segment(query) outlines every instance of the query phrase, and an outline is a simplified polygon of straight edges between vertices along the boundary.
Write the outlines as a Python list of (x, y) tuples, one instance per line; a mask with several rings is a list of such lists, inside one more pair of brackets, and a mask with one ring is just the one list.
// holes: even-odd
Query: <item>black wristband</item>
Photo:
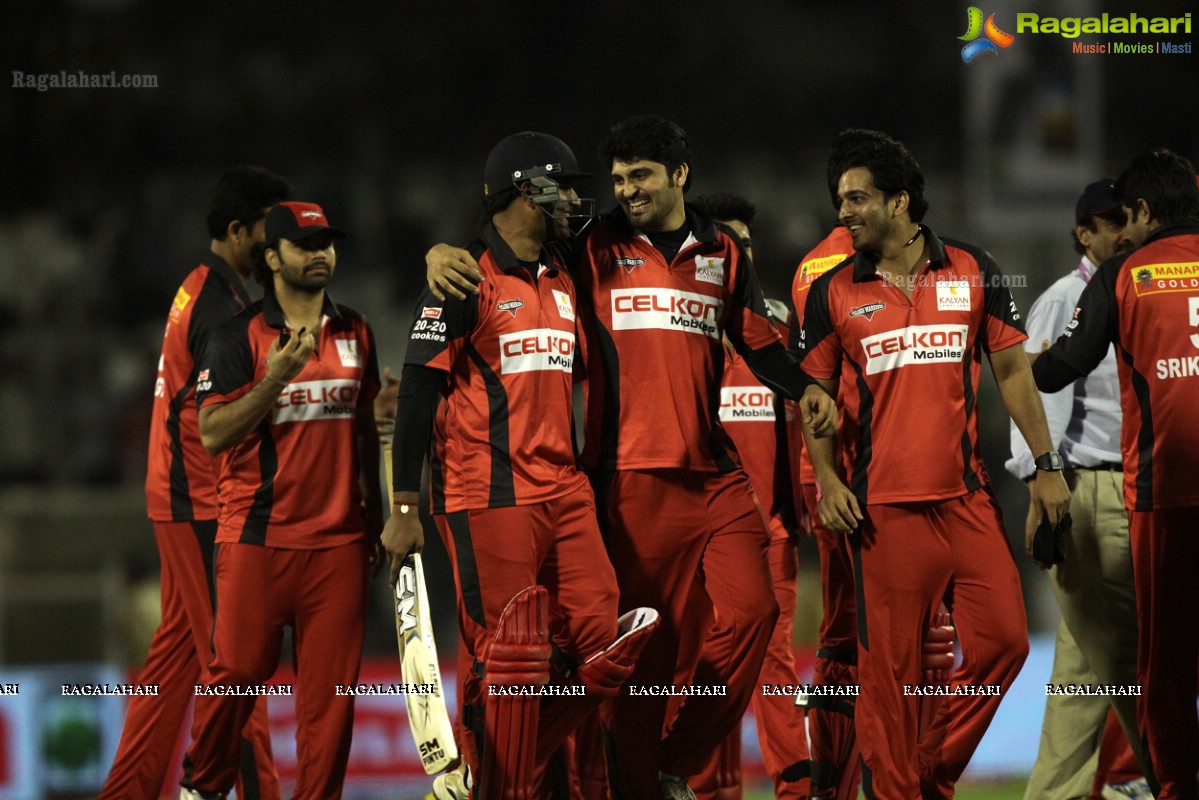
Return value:
[(1035, 466), (1038, 471), (1051, 471), (1060, 472), (1063, 468), (1063, 463), (1060, 454), (1055, 451), (1050, 451), (1038, 456), (1035, 460)]

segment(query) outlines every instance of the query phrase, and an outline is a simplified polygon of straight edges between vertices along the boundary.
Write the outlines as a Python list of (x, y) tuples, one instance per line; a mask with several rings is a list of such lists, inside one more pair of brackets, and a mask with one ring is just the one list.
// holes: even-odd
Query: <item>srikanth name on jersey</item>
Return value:
[(860, 343), (867, 356), (866, 374), (873, 374), (910, 365), (943, 362), (959, 362), (964, 358), (969, 329), (968, 325), (916, 325), (888, 331), (863, 338)]
[(722, 299), (708, 295), (669, 289), (635, 288), (613, 290), (611, 294), (613, 330), (651, 329), (674, 330), (700, 334), (716, 339), (720, 339), (721, 333), (718, 323), (724, 308)]
[(1193, 377), (1199, 376), (1199, 356), (1190, 356), (1190, 357), (1158, 359), (1156, 363), (1156, 375), (1159, 380)]

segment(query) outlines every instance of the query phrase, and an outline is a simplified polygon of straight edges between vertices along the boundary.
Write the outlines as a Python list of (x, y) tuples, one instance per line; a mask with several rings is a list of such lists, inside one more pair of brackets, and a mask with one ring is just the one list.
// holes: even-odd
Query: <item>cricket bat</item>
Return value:
[[(422, 766), (427, 774), (432, 775), (443, 771), (457, 762), (459, 756), (447, 708), (436, 649), (421, 555), (413, 552), (403, 562), (394, 590), (395, 621), (402, 677), (407, 689), (405, 696), (408, 718)], [(384, 446), (384, 458), (389, 500), (392, 494), (391, 446)]]

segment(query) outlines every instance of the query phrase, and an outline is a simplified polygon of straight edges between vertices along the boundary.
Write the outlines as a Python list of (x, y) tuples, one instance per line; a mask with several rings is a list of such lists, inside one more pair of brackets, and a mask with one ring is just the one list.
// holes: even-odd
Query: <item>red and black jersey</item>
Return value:
[[(787, 441), (787, 422), (781, 397), (759, 381), (742, 358), (734, 353), (726, 358), (722, 382), (719, 413), (720, 425), (732, 441), (737, 458), (748, 476), (768, 524), (773, 539), (784, 539), (797, 534), (798, 526), (795, 517)], [(788, 338), (790, 313), (784, 303), (767, 300), (781, 338)]]
[(204, 450), (199, 438), (194, 397), (196, 377), (196, 356), (209, 336), (252, 302), (239, 276), (222, 258), (207, 252), (179, 287), (169, 310), (155, 384), (145, 486), (148, 516), (155, 521), (176, 521), (215, 520), (218, 515), (216, 488), (217, 462)]
[[(539, 264), (523, 266), (491, 224), (470, 248), (484, 275), (479, 294), (462, 301), (451, 298), (440, 302), (428, 290), (419, 298), (405, 360), (406, 365), (434, 368), (447, 374), (436, 414), (430, 457), (432, 502), (434, 513), (541, 503), (575, 492), (586, 484), (586, 478), (577, 468), (573, 436), (572, 391), (578, 355), (575, 285), (559, 263), (543, 250)], [(413, 471), (397, 467), (397, 475)]]
[(1121, 448), (1123, 457), (1125, 503), (1130, 510), (1143, 511), (1199, 506), (1199, 434), (1196, 416), (1199, 399), (1199, 224), (1181, 224), (1160, 227), (1136, 250), (1103, 263), (1086, 287), (1065, 333), (1034, 365), (1034, 374), (1043, 390), (1054, 391), (1044, 378), (1056, 358), (1083, 376), (1099, 365), (1111, 342), (1116, 346), (1123, 419)]
[(805, 371), (824, 380), (840, 375), (841, 441), (851, 489), (862, 503), (898, 503), (949, 499), (979, 489), (989, 482), (980, 453), (977, 400), (983, 354), (1011, 347), (1027, 338), (1013, 299), (995, 262), (984, 250), (959, 242), (939, 239), (925, 227), (930, 261), (919, 270), (911, 299), (879, 274), (870, 255), (862, 252), (823, 275), (809, 289), (800, 341)]
[[(754, 271), (735, 233), (687, 208), (690, 234), (669, 264), (645, 235), (635, 232), (620, 211), (596, 221), (575, 253), (575, 274), (583, 301), (590, 309), (584, 320), (592, 362), (587, 389), (587, 432), (583, 461), (590, 466), (608, 469), (678, 468), (701, 471), (727, 471), (735, 466), (714, 434), (724, 358), (722, 335), (727, 333), (734, 346), (753, 365), (762, 355), (782, 355), (774, 374), (797, 381), (801, 375), (774, 328)], [(788, 394), (801, 394), (790, 384)]]
[[(217, 542), (258, 544), (287, 549), (317, 549), (341, 546), (366, 537), (366, 523), (359, 481), (358, 415), (373, 419), (373, 401), (380, 387), (375, 345), (369, 325), (359, 313), (334, 303), (326, 294), (317, 347), (304, 368), (280, 393), (274, 407), (249, 436), (219, 455), (220, 510)], [(241, 313), (209, 339), (200, 357), (196, 394), (199, 408), (236, 401), (266, 376), (268, 351), (287, 325), (273, 292), (267, 292), (262, 300)]]
[[(802, 259), (796, 270), (791, 289), (791, 298), (796, 317), (792, 330), (796, 334), (790, 343), (793, 348), (798, 348), (798, 332), (802, 327), (808, 290), (819, 277), (852, 256), (855, 252), (851, 236), (844, 226), (838, 225)], [(802, 421), (790, 409), (792, 428), (790, 439), (791, 464), (799, 464), (797, 479), (800, 484), (816, 484), (814, 469), (805, 449), (802, 434)]]

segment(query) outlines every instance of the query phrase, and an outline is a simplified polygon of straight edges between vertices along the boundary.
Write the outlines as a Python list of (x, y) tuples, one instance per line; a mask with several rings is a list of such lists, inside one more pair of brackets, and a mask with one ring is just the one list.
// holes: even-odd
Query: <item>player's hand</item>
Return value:
[(1057, 525), (1069, 511), (1071, 497), (1069, 489), (1060, 471), (1038, 470), (1035, 478), (1030, 485), (1031, 501), (1030, 513), (1036, 512), (1035, 522), (1038, 526), (1046, 515), (1053, 525)]
[(836, 431), (838, 416), (835, 400), (819, 386), (812, 384), (807, 387), (799, 402), (800, 409), (804, 424), (817, 438), (821, 438), (833, 435)]
[(389, 367), (385, 366), (383, 372), (383, 386), (374, 401), (373, 407), (377, 433), (381, 444), (385, 446), (391, 443), (397, 414), (397, 400), (400, 381), (391, 371)]
[(381, 541), (386, 552), (391, 560), (389, 579), (393, 586), (399, 576), (401, 566), (405, 558), (412, 552), (422, 552), (424, 544), (424, 530), (415, 506), (407, 513), (400, 513), (398, 509), (394, 509), (382, 532)]
[(478, 294), (478, 285), (484, 278), (476, 261), (467, 250), (444, 244), (436, 244), (426, 253), (427, 284), (433, 295), (444, 302), (447, 294), (464, 301), (467, 293)]
[(267, 377), (281, 385), (285, 386), (301, 372), (316, 348), (315, 335), (302, 327), (296, 334), (288, 336), (282, 347), (277, 340), (272, 343), (267, 356)]
[(831, 479), (821, 485), (821, 494), (817, 506), (817, 511), (823, 526), (836, 533), (847, 534), (857, 529), (863, 518), (857, 499), (844, 483), (837, 479)]

